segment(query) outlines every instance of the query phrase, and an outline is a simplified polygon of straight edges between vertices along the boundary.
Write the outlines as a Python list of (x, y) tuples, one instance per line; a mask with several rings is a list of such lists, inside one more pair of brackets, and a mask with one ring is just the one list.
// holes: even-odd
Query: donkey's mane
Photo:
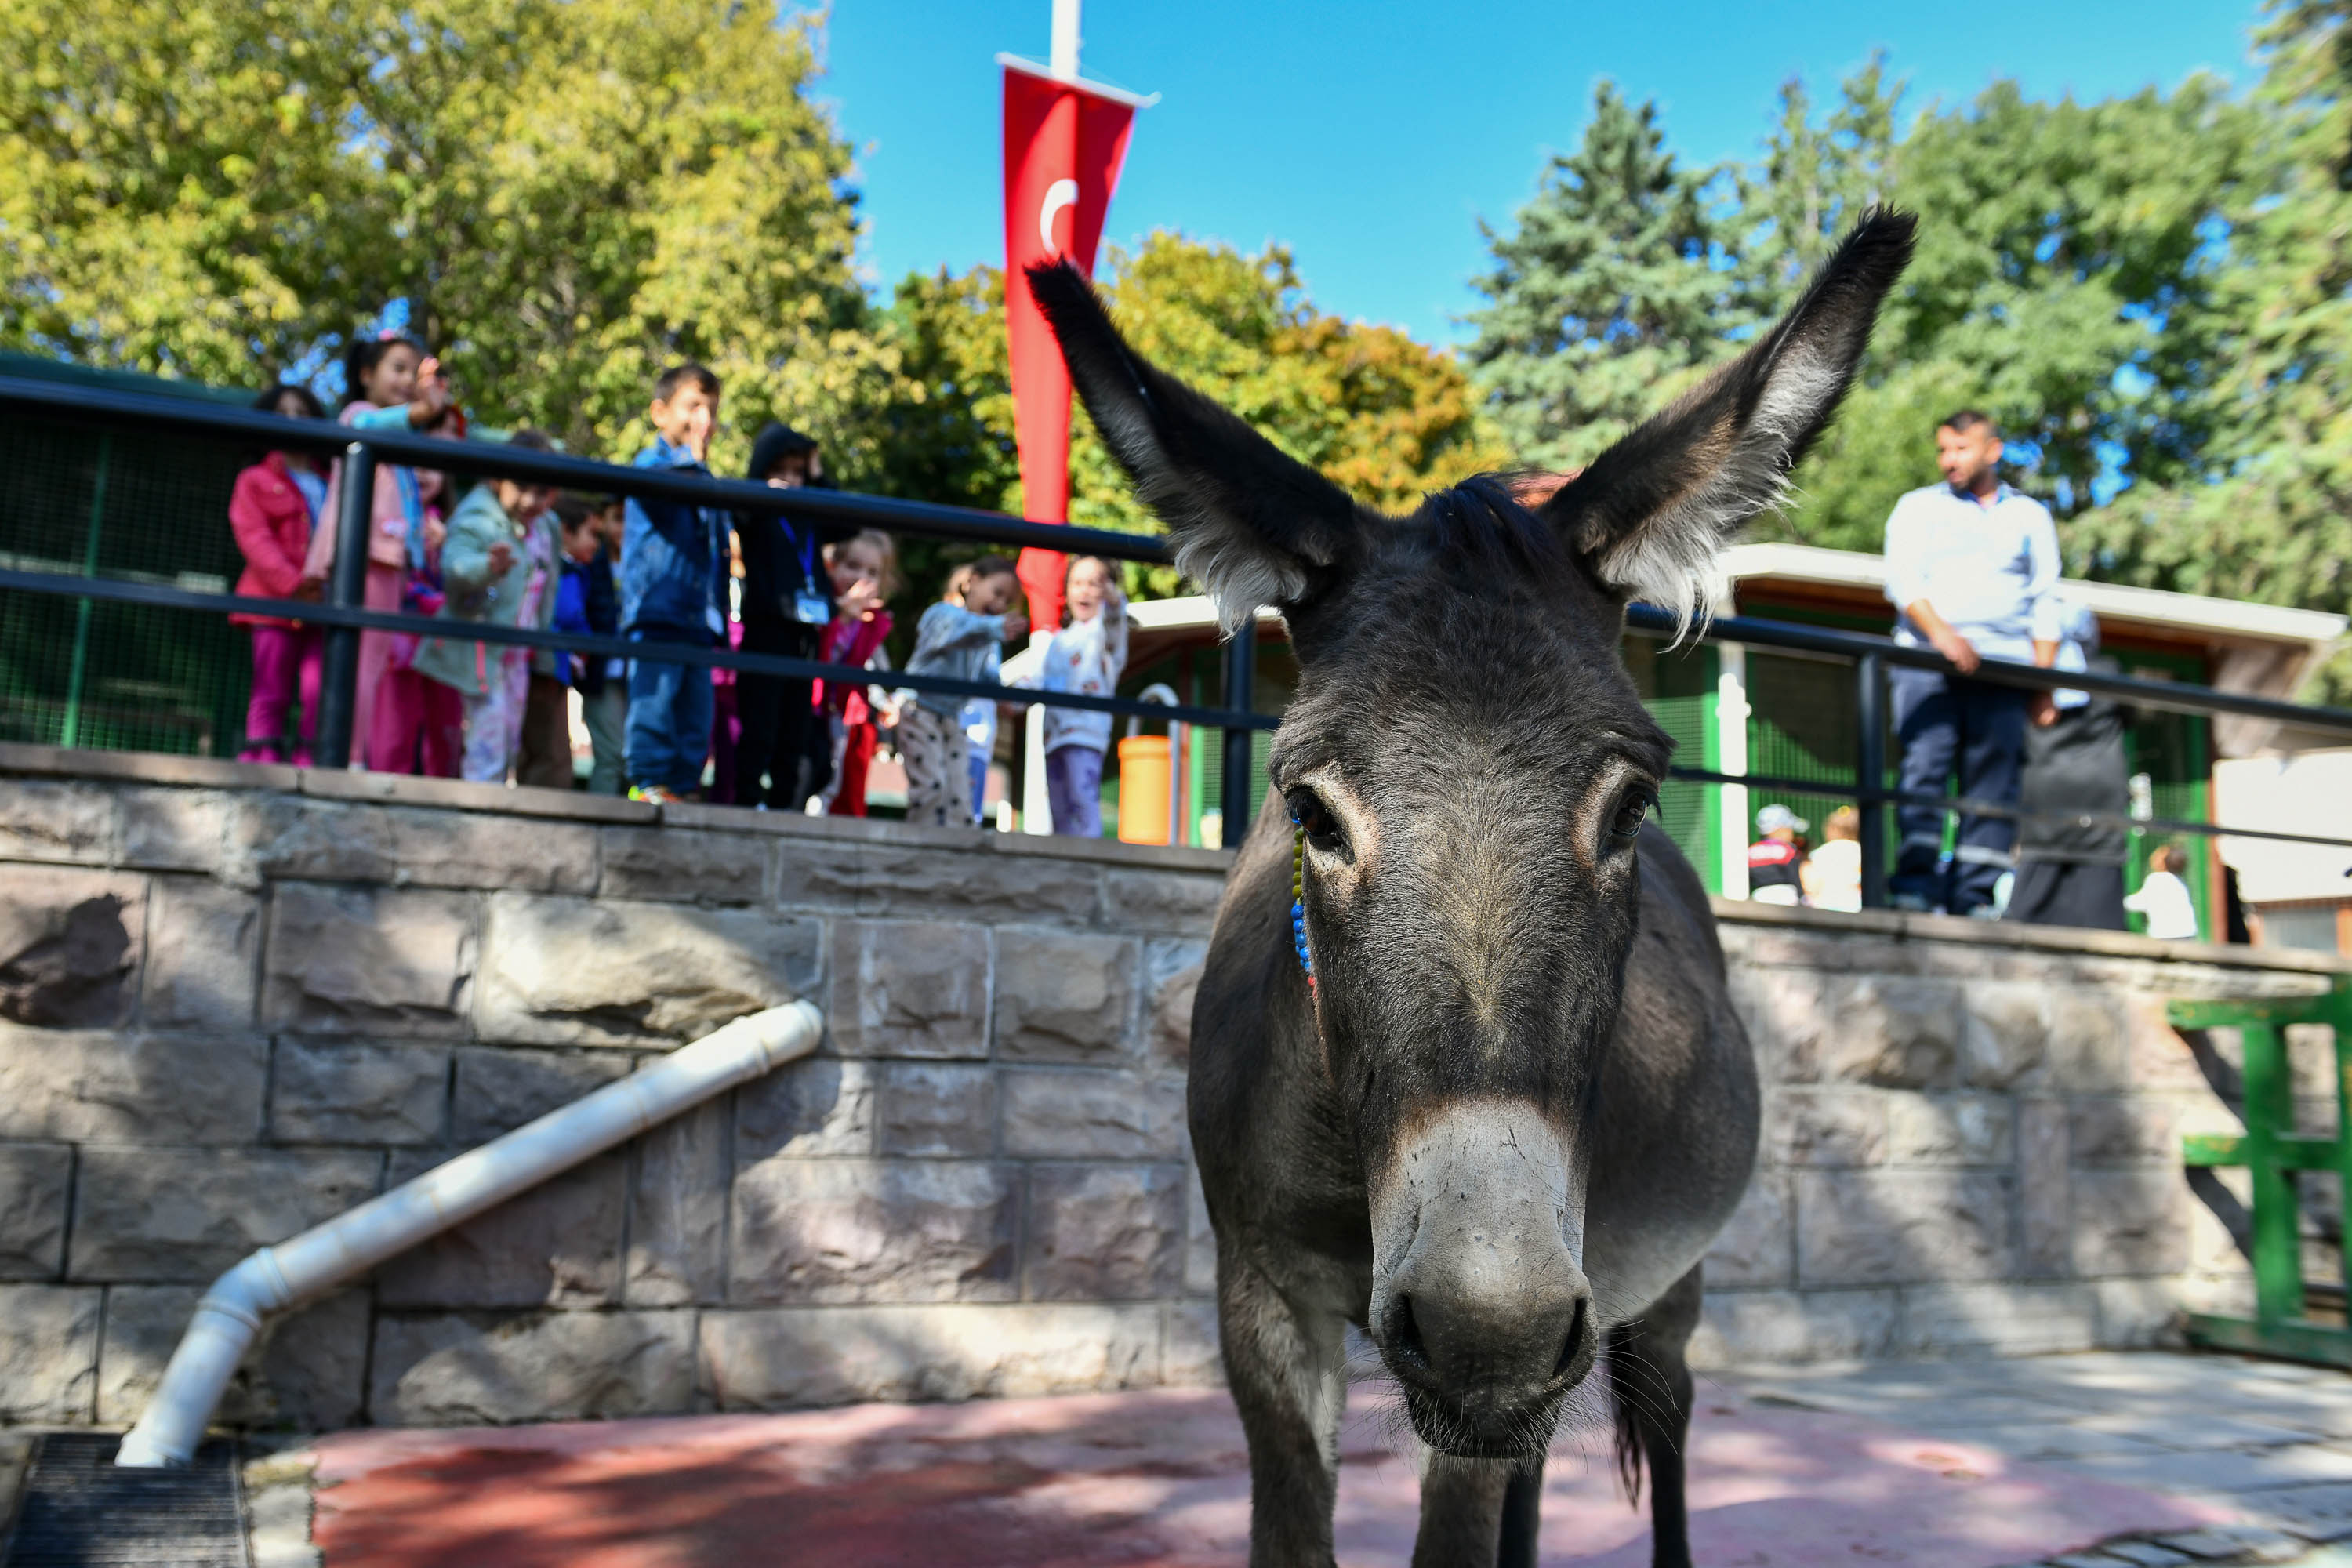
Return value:
[(1430, 493), (1411, 519), (1411, 524), (1425, 529), (1435, 553), (1447, 564), (1522, 574), (1542, 574), (1560, 563), (1566, 554), (1558, 532), (1514, 497), (1511, 476), (1488, 473), (1474, 476), (1444, 490)]

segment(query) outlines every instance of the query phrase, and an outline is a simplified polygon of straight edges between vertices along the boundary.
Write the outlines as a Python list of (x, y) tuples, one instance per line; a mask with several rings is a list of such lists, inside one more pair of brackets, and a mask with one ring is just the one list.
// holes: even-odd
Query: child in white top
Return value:
[[(1129, 634), (1124, 597), (1105, 560), (1083, 555), (1071, 560), (1066, 572), (1066, 623), (1046, 649), (1039, 683), (1045, 691), (1106, 696), (1114, 694), (1127, 658)], [(1098, 711), (1047, 705), (1043, 724), (1049, 804), (1055, 835), (1100, 837), (1100, 778), (1104, 754), (1111, 737), (1111, 715)]]
[(2147, 936), (2169, 940), (2198, 940), (2200, 932), (2196, 912), (2189, 889), (2176, 871), (2184, 859), (2178, 848), (2168, 845), (2157, 847), (2149, 856), (2148, 869), (2138, 891), (2123, 900), (2126, 909), (2146, 916)]

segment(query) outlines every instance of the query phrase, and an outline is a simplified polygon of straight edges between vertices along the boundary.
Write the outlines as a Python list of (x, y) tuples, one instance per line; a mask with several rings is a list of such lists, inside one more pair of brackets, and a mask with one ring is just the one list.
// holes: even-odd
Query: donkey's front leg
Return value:
[(1459, 1458), (1425, 1452), (1422, 1466), (1420, 1520), (1412, 1568), (1496, 1568), (1507, 1489), (1516, 1466), (1513, 1461)]
[(1218, 1284), (1223, 1353), (1230, 1387), (1247, 1436), (1252, 1473), (1251, 1568), (1327, 1568), (1334, 1563), (1332, 1530), (1337, 1482), (1339, 1426), (1347, 1397), (1343, 1317), (1308, 1306), (1322, 1291), (1285, 1291), (1244, 1248), (1220, 1245)]

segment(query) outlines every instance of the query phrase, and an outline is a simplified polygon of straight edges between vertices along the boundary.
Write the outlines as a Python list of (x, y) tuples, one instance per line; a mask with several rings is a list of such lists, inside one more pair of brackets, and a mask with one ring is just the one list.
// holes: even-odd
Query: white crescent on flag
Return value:
[(1078, 201), (1079, 188), (1076, 179), (1064, 178), (1055, 181), (1048, 187), (1039, 210), (1038, 224), (1042, 243), (1048, 252), (1058, 254), (1063, 247), (1056, 245), (1053, 233), (1054, 219), (1063, 207), (1074, 207)]

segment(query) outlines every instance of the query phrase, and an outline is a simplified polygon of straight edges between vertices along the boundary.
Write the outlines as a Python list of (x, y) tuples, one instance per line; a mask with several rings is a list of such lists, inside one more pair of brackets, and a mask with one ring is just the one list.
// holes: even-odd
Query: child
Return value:
[(2197, 914), (2189, 891), (2178, 873), (2186, 861), (2179, 848), (2168, 844), (2157, 847), (2149, 855), (2147, 873), (2138, 890), (2124, 899), (2125, 908), (2146, 917), (2147, 936), (2168, 940), (2198, 940), (2200, 933)]
[[(273, 450), (236, 477), (229, 506), (229, 521), (246, 565), (234, 591), (243, 596), (317, 601), (322, 584), (306, 574), (304, 563), (326, 489), (320, 463), (310, 456)], [(240, 762), (289, 761), (286, 716), (299, 689), (301, 736), (292, 748), (291, 761), (309, 767), (316, 727), (320, 665), (320, 630), (295, 620), (236, 613), (229, 620), (248, 629), (253, 646), (254, 677)], [(278, 385), (263, 394), (254, 407), (289, 418), (324, 418), (324, 411), (314, 395), (299, 385)]]
[[(987, 782), (998, 726), (997, 703), (989, 698), (973, 697), (963, 702), (959, 720), (968, 743), (968, 770), (974, 826), (984, 827)], [(943, 596), (950, 603), (961, 603), (972, 579), (972, 568), (966, 564), (956, 567), (947, 579)], [(1003, 680), (1001, 658), (991, 658), (990, 679)]]
[[(1108, 564), (1099, 557), (1073, 557), (1065, 572), (1065, 626), (1053, 637), (1045, 657), (1040, 683), (1045, 691), (1105, 696), (1114, 693), (1128, 655), (1128, 630), (1124, 595), (1112, 580)], [(1101, 837), (1100, 783), (1103, 757), (1111, 737), (1111, 717), (1108, 713), (1046, 705), (1043, 722), (1048, 795), (1055, 835)]]
[[(478, 484), (451, 515), (441, 563), (447, 594), (439, 619), (544, 628), (552, 619), (555, 597), (556, 542), (544, 516), (552, 497), (551, 488), (501, 478)], [(513, 645), (494, 645), (440, 637), (425, 643), (416, 656), (415, 669), (457, 689), (465, 698), (464, 778), (477, 783), (504, 783), (520, 737), (528, 694), (531, 649)], [(540, 431), (517, 430), (508, 444), (520, 450), (551, 451), (553, 443)]]
[[(516, 784), (571, 791), (575, 783), (569, 700), (579, 661), (571, 654), (552, 649), (536, 649), (530, 652), (528, 686), (514, 765)], [(544, 624), (572, 630), (586, 630), (584, 580), (577, 576), (583, 562), (594, 556), (596, 542), (590, 512), (584, 503), (571, 496), (557, 496), (547, 508), (545, 516), (554, 531), (555, 579), (549, 588), (552, 599)], [(562, 620), (565, 591), (572, 590), (578, 597), (578, 624), (566, 626)]]
[[(833, 590), (836, 611), (820, 643), (821, 662), (861, 668), (888, 668), (883, 645), (895, 625), (884, 604), (900, 586), (895, 545), (887, 534), (867, 529), (825, 550), (826, 574)], [(812, 784), (829, 815), (865, 816), (867, 771), (878, 741), (878, 727), (866, 686), (834, 680), (816, 683), (813, 700), (823, 720), (812, 727), (813, 761)]]
[[(441, 422), (454, 400), (435, 360), (406, 336), (387, 331), (368, 338), (354, 334), (345, 354), (346, 402), (339, 420), (352, 427), (427, 429)], [(398, 611), (410, 573), (424, 562), (425, 505), (440, 489), (440, 475), (383, 462), (375, 468), (363, 605), (373, 610)], [(397, 772), (401, 764), (377, 755), (373, 717), (380, 689), (394, 651), (394, 634), (362, 630), (352, 732), (365, 766)], [(323, 583), (330, 581), (336, 547), (341, 467), (338, 463), (311, 541), (304, 572)]]
[(1855, 912), (1861, 909), (1861, 852), (1858, 812), (1853, 805), (1839, 805), (1824, 821), (1824, 843), (1805, 859), (1799, 869), (1807, 901), (1814, 908)]
[[(961, 604), (944, 600), (926, 610), (918, 626), (916, 646), (907, 666), (909, 674), (932, 674), (975, 681), (990, 679), (999, 644), (1026, 636), (1026, 617), (1010, 611), (1019, 589), (1013, 562), (994, 553), (975, 560)], [(961, 695), (919, 690), (900, 711), (898, 746), (908, 774), (908, 820), (929, 826), (971, 826), (973, 819), (968, 773), (968, 742), (961, 725)]]
[[(613, 570), (614, 541), (619, 527), (619, 505), (600, 508), (583, 499), (566, 496), (555, 504), (562, 551), (553, 627), (568, 632), (605, 637), (616, 635), (618, 606)], [(593, 756), (588, 792), (612, 796), (622, 793), (624, 776), (623, 742), (626, 709), (624, 660), (576, 654), (562, 657), (572, 687), (580, 693), (583, 721), (588, 732)]]
[[(727, 636), (726, 519), (719, 510), (677, 501), (631, 498), (626, 503), (624, 551), (620, 574), (622, 635), (634, 641), (716, 644)], [(625, 757), (631, 798), (673, 803), (698, 790), (711, 739), (714, 687), (704, 668), (635, 658), (629, 665)], [(719, 378), (702, 365), (685, 363), (664, 372), (656, 384), (648, 415), (657, 439), (635, 458), (635, 467), (703, 472), (721, 394)]]
[(1810, 825), (1785, 805), (1769, 804), (1758, 812), (1755, 822), (1761, 837), (1748, 847), (1749, 900), (1757, 902), (1793, 907), (1801, 904), (1801, 865), (1805, 857), (1801, 838)]
[[(834, 617), (829, 575), (819, 567), (820, 531), (811, 519), (740, 510), (733, 519), (740, 566), (740, 636), (743, 650), (798, 658), (817, 658), (820, 640)], [(732, 689), (740, 729), (730, 768), (720, 775), (734, 803), (761, 809), (800, 810), (813, 791), (808, 780), (814, 751), (809, 731), (818, 717), (810, 680), (741, 672)], [(814, 438), (772, 421), (758, 434), (745, 477), (782, 490), (823, 485), (823, 458)]]
[[(377, 689), (365, 751), (372, 770), (436, 777), (458, 778), (462, 763), (464, 712), (461, 696), (451, 688), (415, 670), (415, 658), (425, 638), (411, 633), (394, 633)], [(448, 489), (438, 475), (426, 475), (435, 481), (435, 491), (423, 502), (422, 556), (411, 561), (402, 590), (401, 607), (407, 614), (437, 617), (445, 601), (440, 553), (446, 536), (445, 501)], [(456, 441), (467, 438), (464, 413), (452, 405), (425, 433)]]

